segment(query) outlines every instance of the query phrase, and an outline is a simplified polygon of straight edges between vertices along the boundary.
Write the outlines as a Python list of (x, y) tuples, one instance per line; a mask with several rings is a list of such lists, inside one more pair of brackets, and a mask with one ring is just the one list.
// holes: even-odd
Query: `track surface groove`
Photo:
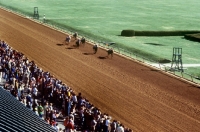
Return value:
[(0, 39), (4, 40), (13, 48), (25, 54), (30, 60), (34, 60), (37, 65), (45, 71), (48, 71), (56, 77), (71, 87), (77, 92), (81, 92), (88, 100), (103, 111), (108, 113), (115, 119), (119, 120), (126, 126), (131, 128), (136, 131), (176, 131), (197, 132), (200, 128), (200, 89), (190, 84), (172, 77), (164, 74), (159, 71), (149, 67), (116, 55), (112, 59), (108, 58), (104, 59), (99, 59), (99, 56), (102, 57), (106, 56), (106, 52), (100, 48), (97, 53), (98, 54), (92, 55), (92, 46), (86, 43), (85, 47), (81, 46), (78, 50), (72, 46), (76, 42), (72, 41), (68, 46), (61, 45), (66, 35), (37, 23), (0, 9)]

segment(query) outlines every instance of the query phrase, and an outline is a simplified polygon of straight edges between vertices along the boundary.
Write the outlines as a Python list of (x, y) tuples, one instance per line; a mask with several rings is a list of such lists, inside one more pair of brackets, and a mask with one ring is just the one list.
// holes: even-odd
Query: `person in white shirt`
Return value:
[(124, 132), (124, 128), (122, 124), (121, 123), (119, 127), (118, 125), (116, 132)]
[(33, 90), (33, 94), (36, 98), (37, 97), (38, 91), (37, 87), (35, 86), (37, 85), (34, 86), (32, 92)]
[(76, 106), (78, 102), (77, 97), (73, 91), (72, 93), (72, 97), (73, 105)]
[(109, 127), (111, 122), (110, 121), (110, 117), (108, 115), (104, 115), (105, 121), (105, 122), (104, 126), (105, 124), (104, 128), (104, 132), (109, 132)]

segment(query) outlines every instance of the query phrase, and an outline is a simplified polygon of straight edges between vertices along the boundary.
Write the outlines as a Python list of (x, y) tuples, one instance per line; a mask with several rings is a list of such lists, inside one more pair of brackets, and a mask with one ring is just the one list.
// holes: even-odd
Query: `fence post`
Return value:
[(181, 71), (182, 79), (183, 77), (183, 72)]
[(193, 76), (191, 76), (192, 81), (193, 83)]
[(165, 71), (166, 73), (167, 70), (166, 65), (165, 67), (164, 65)]

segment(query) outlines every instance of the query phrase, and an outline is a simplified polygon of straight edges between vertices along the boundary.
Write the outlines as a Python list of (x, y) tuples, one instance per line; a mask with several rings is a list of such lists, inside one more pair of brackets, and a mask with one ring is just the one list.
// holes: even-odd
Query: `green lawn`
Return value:
[[(103, 0), (92, 1), (90, 0), (77, 0), (75, 1), (67, 0), (1, 0), (0, 5), (2, 5), (19, 11), (27, 14), (27, 16), (33, 16), (33, 7), (38, 7), (41, 20), (44, 13), (49, 23), (56, 24), (71, 31), (78, 31), (82, 35), (89, 37), (97, 41), (109, 41), (116, 42), (116, 46), (124, 48), (141, 55), (145, 57), (149, 57), (154, 60), (165, 59), (171, 60), (172, 56), (173, 47), (178, 47), (182, 48), (183, 52), (182, 56), (183, 64), (200, 64), (200, 43), (183, 39), (183, 36), (175, 37), (121, 37), (120, 34), (123, 29), (143, 30), (160, 30), (164, 31), (173, 30), (199, 30), (200, 17), (200, 13), (199, 9), (200, 5), (200, 0), (186, 0), (182, 1), (178, 0), (172, 0), (162, 1), (154, 0), (148, 1), (144, 0), (136, 1), (131, 0), (121, 1), (109, 0), (111, 1)], [(200, 76), (200, 67), (195, 68), (188, 68), (187, 72), (191, 72), (191, 73)]]

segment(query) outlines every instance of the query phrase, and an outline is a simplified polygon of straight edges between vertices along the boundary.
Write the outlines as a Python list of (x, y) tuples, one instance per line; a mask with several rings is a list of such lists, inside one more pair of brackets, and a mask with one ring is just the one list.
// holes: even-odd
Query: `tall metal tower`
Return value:
[(178, 48), (174, 47), (173, 50), (173, 55), (172, 59), (171, 68), (172, 69), (176, 70), (181, 71), (183, 72), (182, 57), (182, 48)]
[(34, 13), (33, 18), (35, 19), (39, 19), (39, 14), (38, 7), (34, 7)]

